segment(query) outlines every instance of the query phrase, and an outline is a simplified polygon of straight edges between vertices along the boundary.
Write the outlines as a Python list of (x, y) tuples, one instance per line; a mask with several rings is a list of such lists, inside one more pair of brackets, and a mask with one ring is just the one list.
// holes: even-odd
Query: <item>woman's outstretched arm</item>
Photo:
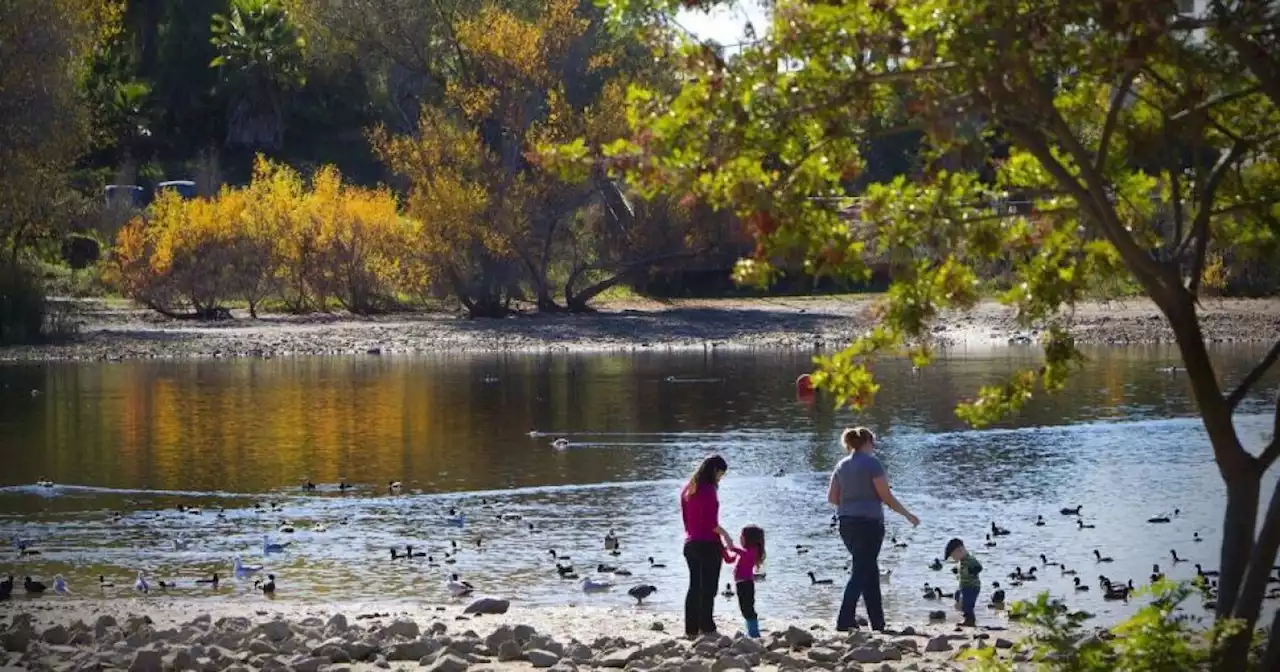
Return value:
[(919, 519), (902, 505), (893, 494), (888, 483), (887, 477), (882, 475), (873, 479), (873, 484), (881, 501), (891, 509), (901, 515), (906, 519), (914, 526), (919, 525)]

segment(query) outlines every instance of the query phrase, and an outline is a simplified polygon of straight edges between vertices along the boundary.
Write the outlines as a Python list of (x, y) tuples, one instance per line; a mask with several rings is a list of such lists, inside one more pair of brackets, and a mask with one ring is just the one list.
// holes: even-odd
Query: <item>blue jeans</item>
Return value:
[(839, 520), (839, 529), (842, 540), (852, 556), (852, 571), (846, 586), (837, 621), (837, 631), (857, 628), (856, 612), (858, 599), (862, 598), (865, 603), (869, 623), (873, 630), (881, 631), (886, 627), (879, 578), (878, 557), (885, 534), (884, 520), (841, 516)]
[(975, 610), (977, 601), (980, 591), (980, 587), (965, 587), (960, 589), (962, 612), (966, 620), (975, 620)]

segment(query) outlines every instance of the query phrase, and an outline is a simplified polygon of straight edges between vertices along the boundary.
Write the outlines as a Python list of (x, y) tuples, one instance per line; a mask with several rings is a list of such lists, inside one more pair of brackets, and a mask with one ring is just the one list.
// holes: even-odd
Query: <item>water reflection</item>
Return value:
[[(82, 586), (102, 572), (124, 578), (137, 568), (188, 578), (227, 568), (233, 553), (260, 559), (262, 537), (289, 521), (296, 529), (292, 552), (267, 559), (280, 578), (282, 599), (318, 599), (356, 580), (385, 582), (394, 598), (444, 601), (443, 574), (456, 569), (485, 589), (542, 604), (582, 599), (580, 591), (555, 576), (547, 549), (571, 553), (581, 570), (607, 560), (661, 586), (654, 608), (677, 608), (684, 574), (674, 493), (694, 461), (711, 450), (723, 452), (733, 466), (722, 493), (726, 525), (761, 524), (771, 533), (770, 578), (758, 597), (764, 616), (810, 615), (835, 608), (840, 589), (808, 585), (807, 571), (839, 581), (846, 557), (827, 525), (829, 510), (821, 500), (840, 428), (856, 421), (882, 431), (882, 456), (901, 495), (925, 521), (920, 530), (890, 529), (908, 548), (885, 551), (895, 579), (887, 588), (891, 618), (919, 619), (933, 605), (919, 597), (925, 580), (949, 588), (954, 577), (926, 568), (950, 535), (978, 541), (992, 520), (1015, 531), (994, 549), (978, 548), (993, 577), (1037, 563), (1040, 552), (1094, 577), (1093, 549), (1116, 556), (1108, 575), (1140, 580), (1175, 547), (1196, 562), (1215, 566), (1222, 490), (1182, 375), (1163, 371), (1177, 356), (1164, 348), (1096, 350), (1064, 393), (1035, 401), (1018, 419), (991, 431), (969, 431), (953, 417), (955, 401), (1033, 359), (1030, 348), (952, 353), (918, 374), (899, 361), (878, 365), (884, 386), (874, 409), (860, 416), (794, 400), (793, 378), (809, 367), (808, 354), (775, 351), (591, 356), (391, 357), (0, 366), (0, 464), (0, 536), (38, 536), (44, 556), (0, 562), (0, 572), (63, 573)], [(1239, 420), (1246, 439), (1256, 445), (1270, 426), (1265, 402), (1275, 378), (1261, 386)], [(1249, 347), (1216, 352), (1225, 380), (1237, 380), (1261, 353)], [(409, 543), (432, 554), (439, 566), (390, 562), (388, 548)], [(1096, 530), (1080, 530), (1056, 510), (1079, 504)], [(600, 540), (611, 527), (624, 539), (621, 558), (606, 557)], [(1146, 517), (1179, 507), (1184, 514), (1168, 526), (1148, 526)], [(1067, 577), (1054, 576), (1025, 588), (1067, 591)], [(25, 486), (42, 476), (75, 486), (46, 491)], [(451, 505), (468, 512), (462, 530), (444, 522)], [(218, 595), (241, 600), (248, 586), (231, 584)], [(1126, 607), (1097, 601), (1092, 610), (1115, 616)], [(307, 478), (327, 486), (313, 495), (296, 487)], [(182, 534), (200, 539), (189, 551), (174, 548)], [(362, 487), (343, 494), (331, 486), (343, 478)], [(389, 497), (385, 483), (402, 480), (404, 494)], [(798, 542), (815, 546), (810, 555), (788, 553)], [(198, 517), (176, 511), (193, 503), (205, 508)], [(282, 511), (254, 509), (268, 499), (282, 503)], [(452, 566), (443, 561), (455, 542), (462, 548)], [(570, 440), (567, 451), (549, 446), (555, 436)], [(668, 567), (648, 569), (649, 555)], [(589, 599), (626, 602), (620, 594)]]

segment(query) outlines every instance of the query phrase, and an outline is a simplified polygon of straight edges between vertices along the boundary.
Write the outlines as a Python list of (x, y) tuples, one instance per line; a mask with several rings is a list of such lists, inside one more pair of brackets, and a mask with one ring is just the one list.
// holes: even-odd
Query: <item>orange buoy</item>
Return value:
[(812, 381), (809, 374), (802, 374), (797, 378), (795, 383), (797, 396), (803, 398), (812, 397), (815, 393)]

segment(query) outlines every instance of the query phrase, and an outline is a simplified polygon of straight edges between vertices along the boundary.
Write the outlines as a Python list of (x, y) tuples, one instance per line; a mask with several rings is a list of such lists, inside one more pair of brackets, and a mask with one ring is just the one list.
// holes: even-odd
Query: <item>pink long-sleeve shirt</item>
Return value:
[(738, 583), (743, 582), (754, 582), (755, 573), (754, 572), (759, 559), (757, 550), (753, 548), (748, 548), (744, 549), (736, 549), (737, 553), (737, 560), (734, 570), (734, 581)]
[(686, 535), (686, 541), (705, 541), (718, 542), (719, 536), (716, 531), (718, 524), (718, 498), (715, 486), (711, 485), (701, 485), (693, 496), (685, 496), (682, 490), (681, 501), (682, 514)]

